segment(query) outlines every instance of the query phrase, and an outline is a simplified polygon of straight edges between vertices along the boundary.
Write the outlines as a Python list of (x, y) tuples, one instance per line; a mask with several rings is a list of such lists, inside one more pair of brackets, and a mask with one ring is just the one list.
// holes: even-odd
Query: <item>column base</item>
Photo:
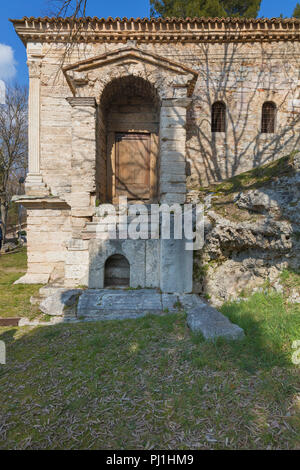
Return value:
[(29, 173), (26, 178), (25, 183), (25, 189), (26, 195), (31, 196), (46, 196), (50, 194), (50, 192), (46, 185), (43, 181), (42, 175), (38, 173)]

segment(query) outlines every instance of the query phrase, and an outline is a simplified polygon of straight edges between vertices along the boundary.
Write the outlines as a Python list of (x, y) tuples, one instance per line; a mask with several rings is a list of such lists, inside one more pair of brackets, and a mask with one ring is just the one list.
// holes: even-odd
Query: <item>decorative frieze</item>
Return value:
[(198, 43), (203, 42), (220, 43), (257, 41), (261, 42), (295, 40), (300, 41), (300, 20), (293, 18), (254, 19), (236, 18), (144, 18), (131, 19), (123, 18), (78, 18), (74, 27), (74, 20), (69, 18), (24, 18), (20, 20), (11, 20), (19, 36), (24, 43), (31, 41), (52, 42), (105, 42), (135, 41), (146, 43), (186, 42)]

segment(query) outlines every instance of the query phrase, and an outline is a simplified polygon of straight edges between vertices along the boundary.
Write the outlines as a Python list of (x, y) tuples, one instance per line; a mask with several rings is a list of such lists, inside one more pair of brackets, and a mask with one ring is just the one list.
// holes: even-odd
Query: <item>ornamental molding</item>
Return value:
[(95, 108), (97, 104), (95, 98), (91, 97), (68, 97), (66, 99), (71, 106), (74, 107), (91, 107)]
[[(107, 83), (113, 79), (131, 75), (141, 77), (149, 81), (158, 89), (162, 88), (177, 89), (179, 92), (173, 92), (182, 95), (186, 94), (191, 95), (198, 77), (198, 72), (184, 65), (156, 54), (145, 51), (133, 46), (129, 46), (89, 58), (64, 67), (63, 72), (74, 96), (79, 95), (82, 91), (92, 89), (97, 90), (96, 96), (100, 96), (101, 92)], [(162, 91), (161, 98), (166, 98), (168, 93)], [(181, 92), (180, 89), (185, 90)]]
[(74, 21), (67, 18), (41, 18), (25, 17), (20, 20), (11, 20), (18, 35), (24, 43), (35, 42), (49, 43), (54, 42), (75, 42), (79, 43), (92, 42), (120, 42), (135, 41), (142, 43), (160, 42), (158, 43), (173, 42), (220, 43), (225, 42), (247, 42), (296, 41), (300, 41), (300, 20), (295, 18), (281, 19), (282, 18), (262, 19), (228, 18), (189, 18), (185, 19), (179, 18), (142, 18), (122, 18), (80, 18)]
[(30, 58), (27, 62), (29, 73), (29, 78), (40, 78), (41, 76), (41, 70), (42, 62), (41, 58), (34, 58), (36, 59)]

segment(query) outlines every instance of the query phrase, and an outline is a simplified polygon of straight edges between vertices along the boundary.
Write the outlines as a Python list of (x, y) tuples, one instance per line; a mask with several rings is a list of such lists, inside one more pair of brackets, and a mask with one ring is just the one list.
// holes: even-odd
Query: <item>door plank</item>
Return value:
[(125, 195), (128, 199), (135, 200), (143, 199), (145, 200), (150, 199), (150, 134), (134, 133), (116, 133), (116, 196)]

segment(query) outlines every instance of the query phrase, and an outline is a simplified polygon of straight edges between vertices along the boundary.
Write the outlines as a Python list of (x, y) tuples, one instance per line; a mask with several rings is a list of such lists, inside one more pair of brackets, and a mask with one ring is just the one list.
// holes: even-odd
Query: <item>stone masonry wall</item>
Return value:
[(63, 281), (65, 274), (65, 262), (66, 244), (71, 235), (71, 223), (68, 209), (59, 207), (54, 204), (46, 207), (41, 202), (40, 206), (35, 204), (32, 208), (27, 210), (27, 235), (28, 257), (28, 265), (27, 278), (30, 278), (32, 282), (36, 281), (42, 283)]
[[(146, 44), (136, 45), (139, 49), (151, 52), (196, 70), (199, 74), (192, 98), (192, 104), (188, 110), (186, 155), (189, 163), (187, 182), (190, 188), (226, 178), (278, 158), (299, 146), (299, 64), (300, 47), (298, 42), (278, 42), (261, 44), (257, 42), (234, 44)], [(64, 49), (63, 45), (45, 44), (43, 50), (41, 89), (41, 169), (45, 183), (49, 186), (52, 194), (68, 196), (71, 186), (71, 108), (65, 98), (71, 96), (71, 91), (61, 71)], [(67, 61), (71, 63), (124, 47), (122, 43), (112, 44), (83, 44), (75, 48)], [(212, 103), (217, 100), (223, 100), (227, 106), (227, 125), (225, 133), (212, 134), (210, 128), (210, 111)], [(278, 108), (275, 134), (260, 134), (261, 108), (264, 101), (274, 101)]]
[[(178, 87), (174, 87), (174, 72), (163, 66), (149, 68), (152, 80), (163, 90), (167, 90), (168, 96), (153, 96), (157, 104), (163, 103), (160, 113), (160, 156), (164, 155), (160, 162), (160, 186), (161, 202), (175, 202), (184, 200), (186, 189), (191, 190), (225, 179), (286, 155), (299, 147), (300, 125), (299, 67), (300, 49), (299, 42), (281, 42), (269, 43), (177, 43), (146, 43), (133, 45), (145, 53), (152, 53), (198, 72), (198, 77), (191, 95), (186, 101), (179, 75)], [(84, 285), (88, 261), (87, 243), (81, 246), (80, 241), (82, 231), (93, 215), (96, 196), (103, 202), (107, 193), (105, 150), (108, 126), (100, 106), (96, 107), (90, 102), (100, 105), (102, 97), (94, 94), (99, 80), (103, 79), (102, 70), (94, 69), (88, 84), (84, 86), (83, 97), (88, 96), (88, 103), (77, 103), (67, 99), (74, 95), (62, 71), (62, 66), (127, 47), (126, 42), (77, 44), (65, 58), (65, 44), (43, 44), (40, 95), (40, 171), (50, 197), (60, 197), (67, 202), (63, 209), (52, 204), (45, 206), (35, 203), (35, 209), (28, 209), (28, 229), (29, 263), (28, 274), (42, 282), (63, 278), (71, 285), (75, 281)], [(277, 104), (276, 132), (272, 134), (260, 134), (262, 104), (266, 101), (273, 101)], [(214, 102), (222, 100), (226, 105), (226, 132), (211, 134), (211, 107)], [(139, 65), (128, 64), (128, 74), (140, 75), (145, 80), (146, 69), (140, 60)], [(177, 175), (179, 167), (186, 167), (187, 177), (184, 182), (184, 170), (180, 174), (180, 182)], [(105, 79), (109, 79), (110, 65), (105, 65)], [(186, 125), (181, 124), (185, 121), (185, 107), (189, 100)], [(75, 244), (68, 248), (71, 237)], [(124, 126), (129, 125), (124, 114)], [(173, 175), (177, 185), (174, 190)], [(178, 104), (174, 107), (177, 98)]]

